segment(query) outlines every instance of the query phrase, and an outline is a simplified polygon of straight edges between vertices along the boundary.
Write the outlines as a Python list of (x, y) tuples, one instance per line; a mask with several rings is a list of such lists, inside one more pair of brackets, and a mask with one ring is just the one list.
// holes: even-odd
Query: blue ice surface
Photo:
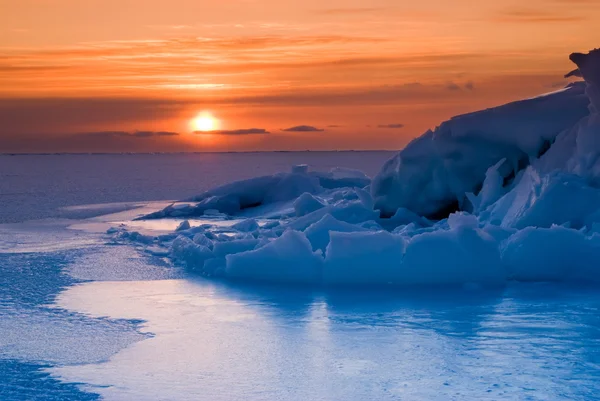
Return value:
[(377, 289), (316, 290), (301, 286), (250, 285), (189, 277), (182, 280), (161, 280), (150, 282), (92, 283), (77, 290), (76, 299), (83, 296), (95, 310), (114, 318), (134, 309), (156, 335), (151, 340), (139, 342), (124, 358), (58, 371), (63, 380), (92, 383), (106, 399), (160, 399), (225, 401), (242, 399), (251, 400), (592, 400), (600, 398), (600, 298), (597, 288), (551, 284), (516, 284), (496, 291), (432, 290), (393, 291)]
[[(455, 290), (384, 290), (380, 288), (325, 290), (301, 286), (255, 285), (223, 282), (190, 276), (174, 280), (89, 282), (81, 287), (95, 305), (107, 304), (107, 318), (99, 319), (45, 307), (62, 290), (77, 282), (62, 272), (74, 263), (85, 265), (87, 259), (99, 261), (130, 248), (122, 246), (51, 253), (0, 255), (0, 345), (8, 329), (16, 329), (22, 337), (32, 330), (40, 335), (38, 347), (11, 350), (9, 343), (0, 347), (0, 400), (90, 400), (99, 394), (118, 399), (236, 400), (304, 400), (308, 399), (381, 400), (592, 400), (600, 398), (600, 294), (597, 287), (550, 284), (512, 284), (505, 289), (489, 291)], [(157, 333), (149, 343), (139, 332), (139, 320), (122, 318), (115, 306), (128, 308), (132, 305)], [(105, 360), (136, 341), (142, 341), (136, 351), (128, 353), (128, 359)], [(66, 367), (84, 375), (80, 378), (46, 372), (45, 368)], [(118, 344), (106, 354), (101, 351), (109, 343)], [(135, 308), (135, 302), (148, 302), (145, 308)], [(24, 329), (16, 323), (19, 319), (27, 325)]]
[(52, 366), (33, 363), (22, 362), (17, 360), (4, 360), (0, 359), (0, 399), (7, 401), (21, 401), (25, 400), (30, 401), (91, 401), (101, 399), (98, 394), (89, 393), (81, 391), (76, 383), (64, 383), (51, 377), (49, 373), (40, 370)]
[[(42, 400), (94, 400), (100, 397), (96, 394), (82, 391), (78, 384), (62, 382), (52, 377), (44, 369), (66, 362), (73, 363), (99, 361), (107, 358), (110, 354), (143, 337), (136, 331), (140, 322), (135, 320), (122, 320), (94, 319), (63, 310), (47, 307), (61, 290), (78, 282), (62, 271), (75, 257), (80, 255), (80, 251), (71, 252), (0, 254), (0, 401)], [(93, 346), (94, 342), (113, 337), (115, 349), (108, 349), (106, 353), (101, 350), (86, 352), (85, 347)]]

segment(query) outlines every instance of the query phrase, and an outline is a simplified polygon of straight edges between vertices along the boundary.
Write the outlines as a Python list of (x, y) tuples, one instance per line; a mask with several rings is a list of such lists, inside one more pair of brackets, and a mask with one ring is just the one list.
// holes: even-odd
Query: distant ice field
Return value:
[(378, 172), (384, 162), (392, 157), (396, 152), (377, 152), (290, 152), (234, 153), (158, 154), (44, 155), (0, 155), (0, 223), (15, 222), (52, 217), (86, 217), (99, 211), (73, 209), (66, 211), (60, 209), (71, 206), (120, 202), (182, 199), (232, 181), (289, 170), (291, 165), (305, 163), (315, 170), (327, 171), (335, 166), (359, 169), (372, 176)]

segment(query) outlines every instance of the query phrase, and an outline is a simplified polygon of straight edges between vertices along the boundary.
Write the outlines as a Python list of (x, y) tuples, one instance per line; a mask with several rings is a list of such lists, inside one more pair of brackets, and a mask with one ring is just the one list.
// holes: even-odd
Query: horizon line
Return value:
[(193, 154), (227, 154), (250, 153), (348, 153), (352, 152), (356, 153), (363, 152), (398, 152), (403, 149), (379, 149), (363, 150), (347, 149), (345, 150), (266, 150), (244, 151), (183, 151), (179, 152), (175, 151), (171, 152), (0, 152), (0, 156), (15, 156), (36, 155), (40, 156), (63, 155), (142, 155)]

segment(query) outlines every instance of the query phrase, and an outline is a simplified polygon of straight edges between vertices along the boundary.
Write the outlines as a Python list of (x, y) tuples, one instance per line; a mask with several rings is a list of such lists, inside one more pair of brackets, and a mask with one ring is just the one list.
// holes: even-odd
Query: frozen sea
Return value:
[[(186, 198), (224, 182), (287, 170), (291, 164), (307, 163), (318, 171), (337, 166), (361, 169), (372, 176), (392, 154), (384, 152), (276, 153), (135, 155), (42, 155), (0, 156), (0, 400), (541, 400), (600, 400), (600, 297), (597, 287), (577, 287), (543, 283), (511, 285), (501, 290), (399, 290), (363, 289), (329, 290), (301, 287), (233, 284), (190, 275), (162, 258), (139, 253), (134, 247), (108, 244), (102, 233), (111, 226), (165, 206), (168, 200)], [(143, 229), (158, 232), (165, 228), (148, 224)]]

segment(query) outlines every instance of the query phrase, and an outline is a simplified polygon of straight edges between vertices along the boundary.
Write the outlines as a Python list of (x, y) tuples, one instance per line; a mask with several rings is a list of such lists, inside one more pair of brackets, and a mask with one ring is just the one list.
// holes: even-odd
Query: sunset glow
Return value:
[[(111, 131), (169, 131), (181, 134), (196, 130), (224, 129), (213, 119), (192, 116), (209, 108), (232, 130), (243, 133), (252, 127), (270, 132), (270, 136), (229, 135), (227, 140), (212, 141), (210, 150), (399, 149), (419, 134), (452, 116), (555, 90), (570, 82), (562, 77), (571, 68), (568, 53), (599, 46), (592, 34), (600, 17), (600, 1), (532, 0), (525, 5), (515, 0), (488, 2), (425, 0), (417, 2), (405, 0), (348, 1), (344, 0), (316, 1), (237, 0), (207, 3), (195, 0), (128, 0), (47, 0), (0, 1), (0, 102), (0, 149), (6, 151), (168, 151), (188, 150), (198, 144), (187, 134), (136, 141), (97, 141), (75, 134)], [(325, 127), (321, 136), (311, 132), (289, 136), (279, 129), (300, 125)]]
[(214, 118), (211, 114), (207, 112), (203, 112), (196, 117), (191, 121), (191, 126), (193, 131), (202, 131), (204, 132), (217, 130), (219, 124), (218, 120)]

